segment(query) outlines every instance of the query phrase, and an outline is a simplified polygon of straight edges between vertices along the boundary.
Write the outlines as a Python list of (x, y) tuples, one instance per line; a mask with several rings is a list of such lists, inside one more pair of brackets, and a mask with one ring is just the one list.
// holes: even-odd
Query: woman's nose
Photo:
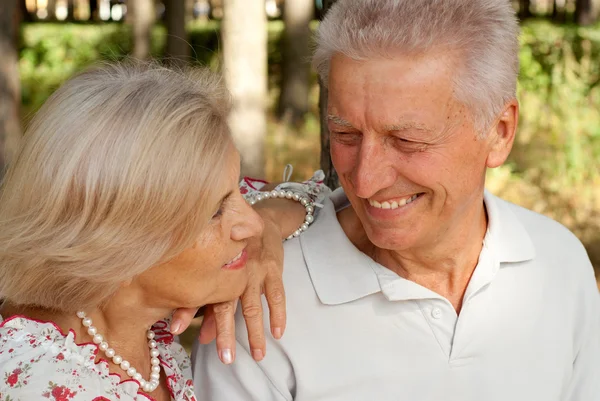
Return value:
[(232, 227), (231, 238), (236, 241), (241, 241), (256, 236), (261, 235), (264, 227), (264, 224), (262, 219), (246, 201), (240, 196), (240, 212), (238, 215), (238, 219)]

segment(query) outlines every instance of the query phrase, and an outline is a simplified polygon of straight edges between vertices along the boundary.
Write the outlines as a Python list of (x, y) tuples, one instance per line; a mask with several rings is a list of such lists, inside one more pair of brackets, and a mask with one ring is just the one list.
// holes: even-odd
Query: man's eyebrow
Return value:
[(384, 129), (389, 132), (392, 131), (400, 131), (415, 130), (427, 132), (433, 132), (434, 130), (422, 124), (414, 122), (404, 122), (404, 123), (389, 125), (390, 126), (385, 126)]
[(351, 128), (354, 128), (351, 123), (342, 118), (338, 116), (332, 115), (328, 115), (327, 118), (327, 120), (332, 122), (340, 126)]

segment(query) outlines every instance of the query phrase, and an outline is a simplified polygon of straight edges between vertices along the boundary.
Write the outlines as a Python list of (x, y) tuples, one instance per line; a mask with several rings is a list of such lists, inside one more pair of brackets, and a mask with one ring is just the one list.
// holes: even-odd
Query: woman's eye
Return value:
[(223, 210), (222, 205), (215, 213), (212, 217), (212, 219), (215, 219), (219, 217), (223, 214)]
[(231, 192), (225, 196), (222, 200), (217, 211), (214, 214), (212, 218), (213, 219), (217, 219), (221, 216), (223, 215), (225, 207), (227, 204), (231, 199), (231, 195), (232, 193)]

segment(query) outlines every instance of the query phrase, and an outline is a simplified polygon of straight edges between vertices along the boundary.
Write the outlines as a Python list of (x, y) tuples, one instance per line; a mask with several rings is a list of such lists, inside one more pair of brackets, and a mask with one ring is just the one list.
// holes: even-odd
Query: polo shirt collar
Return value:
[(374, 269), (375, 262), (369, 257), (357, 249), (347, 237), (337, 219), (336, 211), (332, 200), (328, 198), (324, 201), (324, 206), (308, 232), (299, 237), (304, 258), (315, 290), (321, 302), (327, 305), (335, 305), (353, 301), (381, 291), (378, 279)]
[[(393, 272), (381, 266), (356, 248), (347, 237), (337, 219), (335, 204), (330, 199), (326, 199), (323, 208), (307, 233), (299, 237), (300, 243), (308, 270), (317, 295), (324, 305), (337, 305), (357, 300), (382, 291), (387, 294), (387, 286), (400, 284), (402, 296), (395, 291), (396, 295), (393, 300), (440, 297), (435, 293), (399, 277)], [(512, 210), (510, 204), (485, 191), (484, 200), (488, 216), (488, 230), (484, 239), (484, 246), (493, 251), (496, 260), (499, 264), (521, 262), (535, 258), (535, 249), (528, 233)], [(338, 192), (337, 197), (339, 203), (340, 196)]]
[(484, 239), (484, 243), (488, 248), (492, 249), (498, 262), (503, 263), (513, 263), (531, 260), (535, 257), (535, 248), (529, 234), (521, 222), (514, 213), (513, 209), (520, 206), (513, 205), (493, 195), (486, 190), (484, 193), (484, 200), (486, 207), (488, 218), (488, 230)]

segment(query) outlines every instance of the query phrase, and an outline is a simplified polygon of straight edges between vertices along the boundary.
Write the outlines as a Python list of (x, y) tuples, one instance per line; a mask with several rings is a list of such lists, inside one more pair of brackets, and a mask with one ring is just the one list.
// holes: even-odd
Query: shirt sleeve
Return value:
[(245, 345), (238, 342), (236, 346), (236, 354), (234, 363), (230, 365), (223, 365), (217, 355), (215, 344), (201, 345), (196, 343), (192, 355), (192, 363), (194, 367), (194, 382), (197, 401), (293, 401), (293, 396), (281, 379), (285, 376), (291, 377), (291, 369), (287, 363), (281, 364), (276, 377), (269, 376), (264, 365), (268, 361), (278, 363), (279, 357), (273, 348), (273, 342), (267, 345), (269, 350), (267, 358), (260, 362), (254, 361)]
[(571, 379), (569, 384), (565, 401), (577, 401), (600, 400), (600, 294), (597, 287), (591, 263), (586, 255), (584, 263), (585, 273), (582, 279), (579, 293), (580, 301), (581, 320), (578, 329), (580, 334), (577, 346), (577, 353), (574, 361)]
[[(278, 184), (275, 190), (291, 191), (295, 193), (301, 194), (315, 203), (316, 209), (315, 213), (321, 208), (326, 197), (330, 196), (332, 192), (324, 183), (325, 176), (322, 170), (317, 170), (312, 177), (305, 181), (299, 182), (290, 182), (288, 181)], [(262, 188), (269, 182), (249, 177), (244, 177), (239, 184), (240, 192), (247, 201), (262, 192)]]

